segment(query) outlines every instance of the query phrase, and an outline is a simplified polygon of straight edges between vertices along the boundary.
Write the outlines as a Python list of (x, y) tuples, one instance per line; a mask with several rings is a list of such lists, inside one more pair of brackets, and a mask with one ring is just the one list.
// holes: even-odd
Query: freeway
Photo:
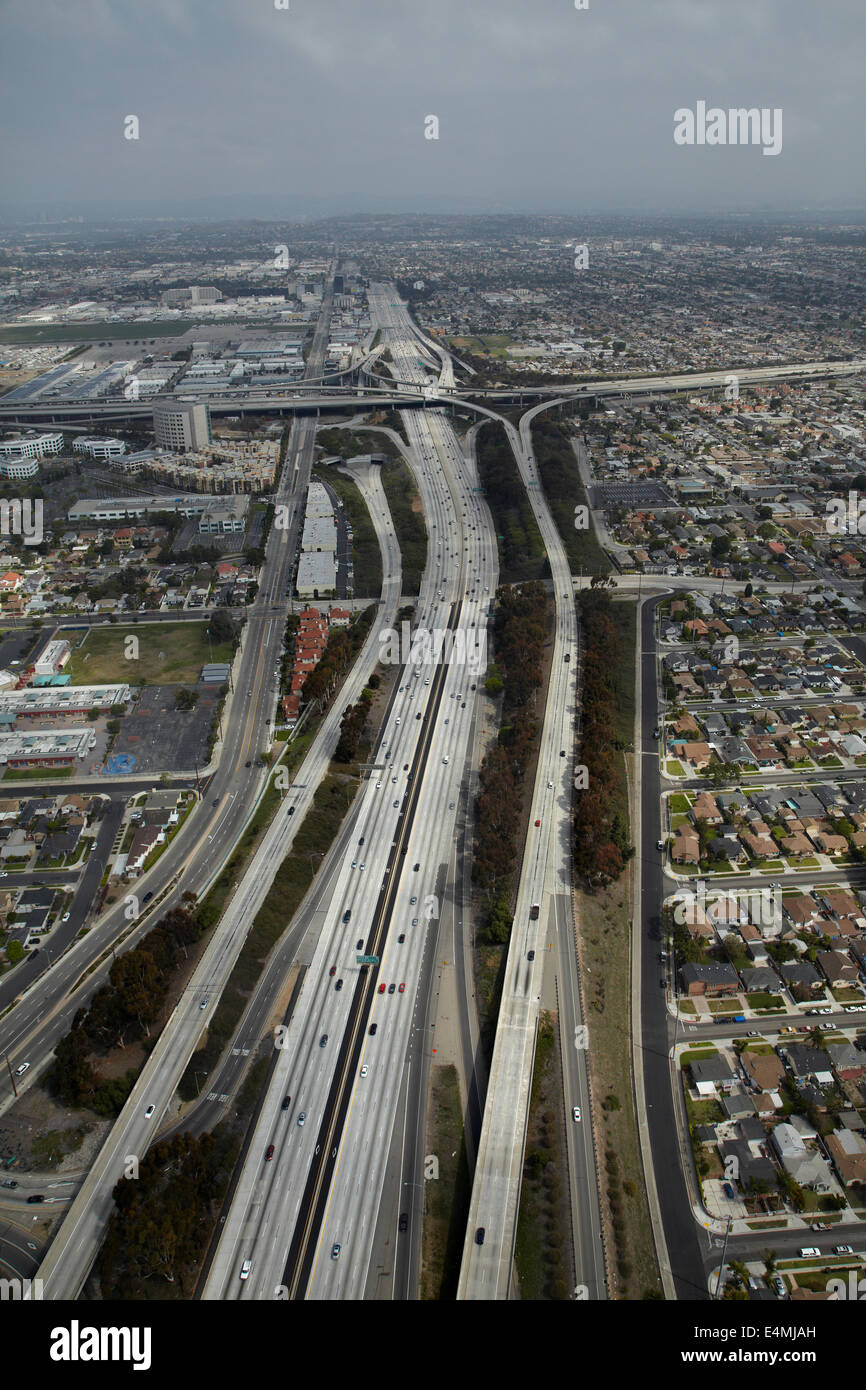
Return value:
[[(294, 1297), (360, 1299), (367, 1286), (390, 1145), (409, 1092), (417, 1098), (422, 1056), (413, 1043), (415, 1015), (429, 985), (429, 942), (438, 922), (472, 722), (473, 689), (486, 667), (484, 633), (494, 553), (482, 510), (447, 422), (435, 411), (405, 418), (431, 542), (416, 613), (421, 631), (448, 630), (456, 636), (451, 662), (424, 660), (421, 648), (399, 653), (400, 679), (374, 755), (374, 772), (359, 797), (356, 858), (336, 875), (327, 918), (280, 1048), (274, 1075), (207, 1282), (205, 1298), (269, 1299), (285, 1288)], [(396, 362), (408, 371), (417, 360), (411, 325), (387, 288), (372, 286), (370, 306)], [(358, 959), (365, 954), (378, 957), (376, 969), (366, 972)], [(237, 1278), (246, 1259), (252, 1261), (247, 1278)]]
[(504, 421), (549, 559), (555, 607), (553, 655), (530, 813), (532, 825), (524, 854), (506, 966), (457, 1295), (459, 1299), (504, 1299), (509, 1298), (542, 978), (547, 956), (543, 943), (555, 939), (562, 975), (557, 979), (560, 1004), (559, 1027), (574, 1040), (564, 1071), (565, 1100), (570, 1115), (567, 1138), (573, 1220), (572, 1234), (576, 1280), (592, 1300), (606, 1297), (605, 1276), (586, 1059), (572, 910), (571, 845), (572, 752), (577, 720), (579, 667), (577, 622), (569, 562), (541, 488), (531, 440), (531, 423), (544, 404), (521, 416), (519, 434)]

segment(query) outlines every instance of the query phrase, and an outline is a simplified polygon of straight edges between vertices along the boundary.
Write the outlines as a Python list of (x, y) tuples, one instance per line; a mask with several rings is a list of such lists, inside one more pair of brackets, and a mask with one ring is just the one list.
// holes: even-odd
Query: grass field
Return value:
[[(89, 629), (83, 641), (74, 649), (66, 670), (72, 677), (73, 684), (96, 684), (122, 682), (138, 685), (192, 683), (198, 679), (202, 666), (210, 661), (231, 662), (233, 655), (231, 643), (208, 645), (206, 623), (176, 623), (145, 624), (124, 626), (121, 621), (116, 627), (96, 627)], [(127, 658), (126, 638), (134, 637), (138, 641), (137, 659)]]

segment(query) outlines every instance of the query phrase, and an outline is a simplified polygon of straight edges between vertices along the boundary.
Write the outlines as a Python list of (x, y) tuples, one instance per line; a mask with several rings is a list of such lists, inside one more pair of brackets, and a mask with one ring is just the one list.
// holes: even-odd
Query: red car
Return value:
[(268, 1161), (272, 1159), (274, 1152), (274, 1145), (270, 1144), (267, 1149), (265, 1155), (265, 1161)]
[(540, 819), (536, 819), (535, 821), (535, 825), (536, 827), (540, 827), (541, 823)]
[(385, 993), (386, 987), (386, 983), (381, 983), (378, 988), (378, 992), (381, 994)]
[(329, 976), (332, 977), (336, 974), (336, 965), (333, 965), (329, 971)]
[(401, 982), (399, 986), (399, 991), (401, 994), (405, 992), (405, 983)]

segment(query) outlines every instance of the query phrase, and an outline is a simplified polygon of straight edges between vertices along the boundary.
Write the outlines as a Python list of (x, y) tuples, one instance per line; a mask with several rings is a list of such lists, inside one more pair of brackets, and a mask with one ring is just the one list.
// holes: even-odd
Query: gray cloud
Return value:
[[(194, 208), (198, 200), (231, 198), (255, 213), (259, 196), (303, 210), (508, 208), (539, 210), (860, 206), (863, 201), (863, 8), (861, 0), (725, 0), (595, 0), (582, 12), (569, 0), (296, 0), (283, 12), (269, 0), (90, 0), (9, 0), (2, 6), (4, 123), (3, 180), (7, 203), (167, 200)], [(686, 148), (673, 143), (673, 112), (700, 99), (717, 106), (782, 107), (784, 114), (784, 152), (769, 160), (757, 148)], [(424, 140), (424, 116), (433, 113), (441, 121), (439, 141)], [(140, 117), (141, 140), (123, 140), (125, 115)]]

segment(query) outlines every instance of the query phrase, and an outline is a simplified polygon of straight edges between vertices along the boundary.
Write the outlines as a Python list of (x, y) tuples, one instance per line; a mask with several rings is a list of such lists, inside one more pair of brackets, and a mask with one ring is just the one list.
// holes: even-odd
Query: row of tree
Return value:
[(497, 662), (494, 675), (495, 688), (503, 690), (503, 721), (498, 740), (486, 753), (479, 773), (479, 792), (476, 803), (476, 843), (473, 861), (473, 878), (485, 896), (487, 908), (486, 932), (489, 940), (500, 943), (507, 942), (512, 922), (510, 904), (515, 868), (519, 862), (518, 837), (521, 820), (521, 785), (534, 749), (538, 728), (533, 709), (535, 694), (542, 681), (542, 657), (546, 636), (547, 598), (545, 586), (537, 580), (519, 587), (507, 586), (499, 590), (495, 627)]
[(333, 756), (336, 761), (346, 764), (353, 762), (356, 757), (366, 724), (372, 698), (372, 691), (366, 687), (362, 692), (358, 702), (347, 707), (342, 718), (339, 739)]
[(136, 1168), (118, 1182), (113, 1191), (114, 1206), (98, 1265), (102, 1296), (106, 1299), (142, 1299), (191, 1298), (211, 1230), (237, 1154), (238, 1142), (221, 1129), (216, 1134), (204, 1133), (199, 1138), (187, 1132), (153, 1146)]
[(121, 1083), (101, 1079), (93, 1058), (150, 1035), (150, 1027), (158, 1018), (166, 1002), (174, 973), (181, 960), (188, 958), (188, 948), (198, 940), (202, 932), (197, 916), (183, 907), (170, 910), (137, 945), (113, 960), (107, 982), (95, 993), (88, 1008), (77, 1010), (71, 1029), (55, 1047), (55, 1059), (45, 1078), (50, 1093), (67, 1106), (87, 1106), (101, 1114), (116, 1114), (129, 1091), (128, 1077)]
[(616, 703), (615, 673), (618, 661), (620, 636), (613, 618), (610, 597), (605, 591), (582, 591), (579, 599), (585, 646), (582, 698), (582, 721), (579, 765), (584, 770), (576, 784), (573, 847), (575, 870), (591, 888), (617, 879), (634, 850), (629, 842), (628, 825), (616, 805), (621, 779), (621, 750), (618, 746), (613, 720)]

